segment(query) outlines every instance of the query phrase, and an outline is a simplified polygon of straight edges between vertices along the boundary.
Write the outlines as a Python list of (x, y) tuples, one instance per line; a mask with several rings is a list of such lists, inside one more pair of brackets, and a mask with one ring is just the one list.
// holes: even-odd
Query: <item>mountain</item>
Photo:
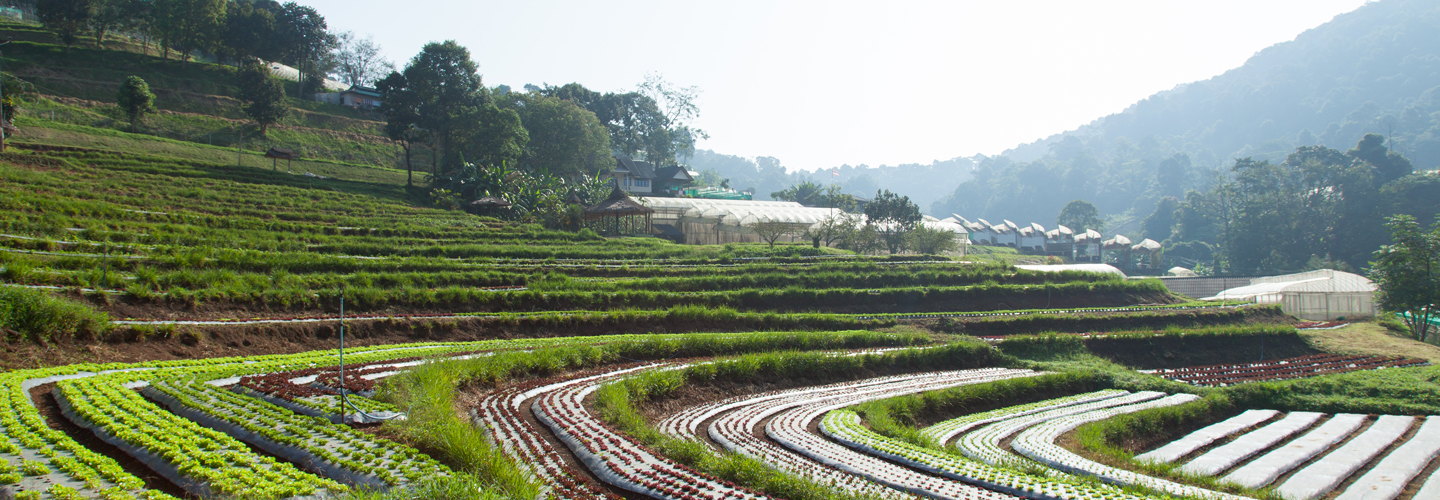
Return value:
[(1052, 224), (1060, 208), (1071, 199), (1087, 199), (1108, 215), (1148, 213), (1161, 196), (1182, 196), (1185, 190), (1203, 188), (1239, 158), (1280, 161), (1298, 146), (1322, 145), (1344, 151), (1354, 147), (1367, 132), (1387, 136), (1390, 148), (1409, 158), (1418, 170), (1440, 168), (1440, 23), (1440, 2), (1429, 0), (1384, 0), (1370, 3), (1254, 55), (1242, 66), (1207, 80), (1184, 84), (1141, 100), (1122, 111), (1072, 130), (1019, 146), (980, 162), (975, 179), (929, 207), (932, 214), (955, 212), (995, 219), (1005, 218)]
[(885, 189), (909, 197), (921, 207), (927, 207), (934, 201), (950, 194), (954, 186), (969, 179), (977, 159), (964, 157), (933, 161), (929, 164), (882, 165), (878, 167), (842, 165), (831, 169), (822, 169), (814, 172), (786, 169), (778, 158), (761, 156), (753, 159), (738, 156), (721, 154), (710, 150), (698, 150), (691, 158), (681, 160), (695, 171), (714, 171), (720, 178), (728, 180), (728, 187), (739, 190), (753, 190), (757, 200), (769, 200), (769, 194), (806, 181), (824, 185), (839, 184), (843, 192), (865, 198), (873, 198), (878, 189)]

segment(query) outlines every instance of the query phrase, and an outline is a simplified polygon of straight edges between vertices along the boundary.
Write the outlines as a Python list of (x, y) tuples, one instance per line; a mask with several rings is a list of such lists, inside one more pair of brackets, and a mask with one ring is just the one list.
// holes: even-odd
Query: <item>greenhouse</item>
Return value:
[(1378, 288), (1371, 280), (1355, 274), (1332, 270), (1318, 270), (1303, 273), (1251, 279), (1251, 285), (1228, 289), (1214, 296), (1202, 299), (1208, 301), (1252, 301), (1259, 304), (1280, 304), (1284, 312), (1304, 320), (1325, 321), (1346, 318), (1373, 316), (1376, 312), (1374, 293)]
[[(802, 229), (833, 215), (844, 214), (840, 209), (807, 207), (795, 202), (649, 197), (639, 200), (642, 204), (654, 210), (653, 219), (655, 224), (672, 226), (684, 235), (684, 244), (717, 244), (760, 241), (759, 237), (745, 226), (761, 220), (791, 223)], [(796, 242), (801, 240), (798, 229), (795, 234), (784, 237), (779, 242)]]

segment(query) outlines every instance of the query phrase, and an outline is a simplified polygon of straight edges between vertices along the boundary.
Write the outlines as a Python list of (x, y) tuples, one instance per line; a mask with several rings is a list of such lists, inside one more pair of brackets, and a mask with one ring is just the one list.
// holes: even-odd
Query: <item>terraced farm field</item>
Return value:
[[(1304, 474), (1341, 470), (1321, 495), (1384, 495), (1375, 484), (1399, 485), (1388, 498), (1428, 498), (1436, 451), (1428, 417), (1440, 410), (1440, 375), (1419, 361), (1362, 363), (1319, 351), (1275, 307), (1200, 305), (1171, 294), (1157, 282), (1083, 273), (1021, 271), (1002, 261), (918, 255), (862, 256), (811, 246), (682, 246), (647, 238), (604, 238), (420, 207), (421, 196), (397, 186), (301, 176), (165, 158), (23, 145), (0, 155), (0, 324), (5, 329), (0, 412), (0, 498), (359, 498), (966, 499), (1310, 498), (1287, 484), (1320, 485)], [(1344, 364), (1344, 370), (1319, 368), (1289, 381), (1252, 381), (1285, 357)], [(1198, 365), (1232, 374), (1222, 388), (1179, 383), (1161, 376)], [(1359, 436), (1378, 436), (1370, 449), (1349, 453)]]

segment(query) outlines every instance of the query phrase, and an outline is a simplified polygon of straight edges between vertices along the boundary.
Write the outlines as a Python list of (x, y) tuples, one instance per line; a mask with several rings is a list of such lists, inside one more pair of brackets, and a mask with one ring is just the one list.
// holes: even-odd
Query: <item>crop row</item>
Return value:
[[(1411, 437), (1405, 438), (1417, 420), (1408, 416), (1380, 416), (1371, 425), (1360, 431), (1370, 417), (1358, 414), (1337, 414), (1317, 425), (1324, 415), (1310, 412), (1292, 412), (1279, 419), (1242, 434), (1260, 417), (1273, 417), (1279, 412), (1252, 410), (1184, 436), (1151, 452), (1137, 456), (1137, 462), (1182, 463), (1177, 470), (1199, 476), (1224, 476), (1220, 481), (1252, 488), (1274, 485), (1277, 493), (1286, 499), (1307, 500), (1324, 496), (1343, 499), (1393, 499), (1418, 478), (1420, 484), (1414, 498), (1431, 498), (1440, 488), (1440, 476), (1420, 477), (1427, 465), (1440, 451), (1440, 420), (1427, 418)], [(1182, 460), (1207, 443), (1233, 435), (1229, 442)], [(1288, 473), (1288, 479), (1275, 483)]]
[(1380, 356), (1318, 354), (1313, 355), (1260, 362), (1225, 365), (1211, 365), (1151, 371), (1154, 375), (1199, 386), (1217, 387), (1247, 382), (1283, 380), (1359, 371), (1429, 365), (1428, 361), (1422, 359)]
[[(70, 417), (159, 471), (168, 472), (172, 480), (197, 492), (230, 492), (249, 498), (278, 497), (319, 490), (344, 490), (343, 484), (298, 469), (288, 463), (253, 453), (248, 446), (226, 433), (203, 427), (141, 397), (132, 387), (154, 385), (146, 390), (179, 402), (183, 397), (198, 418), (229, 422), (234, 427), (304, 451), (318, 457), (321, 438), (334, 461), (318, 463), (324, 471), (349, 467), (379, 478), (392, 469), (386, 457), (406, 457), (411, 463), (435, 465), (421, 454), (392, 445), (377, 446), (375, 439), (320, 420), (294, 415), (279, 408), (214, 387), (203, 381), (237, 380), (241, 375), (290, 371), (315, 366), (333, 366), (337, 359), (334, 350), (298, 354), (172, 361), (131, 364), (77, 365), (0, 374), (0, 388), (5, 396), (0, 412), (0, 455), (16, 455), (51, 470), (49, 476), (24, 477), (19, 486), (29, 493), (45, 481), (78, 485), (86, 494), (114, 498), (167, 498), (157, 490), (146, 490), (144, 481), (124, 471), (114, 459), (90, 451), (63, 432), (51, 430), (30, 399), (29, 387), (57, 380), (57, 395)], [(676, 335), (622, 335), (618, 336), (395, 345), (352, 349), (345, 360), (359, 365), (420, 356), (454, 356), (479, 350), (518, 349), (602, 343), (706, 342), (726, 336), (702, 334), (695, 339)], [(420, 477), (429, 470), (420, 465), (391, 472), (402, 483), (405, 475)], [(261, 418), (270, 423), (268, 432), (262, 425)]]

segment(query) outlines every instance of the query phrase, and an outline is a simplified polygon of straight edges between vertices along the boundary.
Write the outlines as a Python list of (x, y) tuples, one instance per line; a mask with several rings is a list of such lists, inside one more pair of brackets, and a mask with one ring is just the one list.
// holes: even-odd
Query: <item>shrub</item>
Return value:
[(108, 314), (93, 310), (82, 304), (56, 296), (41, 290), (12, 287), (0, 287), (0, 328), (17, 332), (23, 337), (41, 341), (47, 341), (59, 335), (96, 335), (106, 332), (111, 326)]

